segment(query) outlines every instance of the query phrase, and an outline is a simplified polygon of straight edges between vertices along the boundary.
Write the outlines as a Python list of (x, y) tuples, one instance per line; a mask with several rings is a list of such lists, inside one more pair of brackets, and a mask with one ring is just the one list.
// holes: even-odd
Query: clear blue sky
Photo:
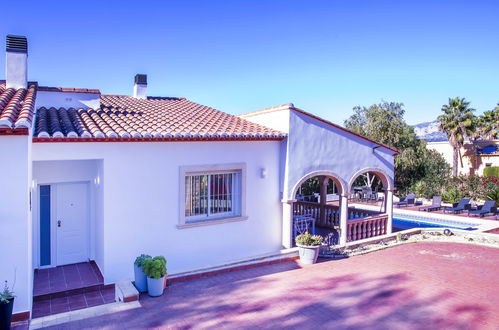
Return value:
[[(350, 115), (354, 105), (368, 105), (385, 100), (406, 103), (406, 120), (411, 124), (433, 120), (449, 97), (465, 96), (480, 113), (493, 107), (499, 100), (499, 1), (335, 1), (118, 1), (71, 1), (3, 1), (0, 29), (3, 38), (7, 33), (27, 35), (29, 44), (29, 79), (51, 86), (98, 88), (104, 93), (128, 94), (132, 92), (133, 76), (137, 73), (148, 73), (150, 95), (171, 96), (184, 96), (194, 101), (236, 114), (290, 102), (303, 109), (340, 124)], [(0, 56), (0, 66), (4, 68), (4, 56)]]

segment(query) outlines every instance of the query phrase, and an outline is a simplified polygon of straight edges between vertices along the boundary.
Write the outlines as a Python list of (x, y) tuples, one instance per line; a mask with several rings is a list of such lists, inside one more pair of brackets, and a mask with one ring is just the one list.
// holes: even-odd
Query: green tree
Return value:
[(449, 98), (449, 104), (442, 105), (442, 110), (443, 114), (436, 119), (439, 123), (439, 129), (447, 135), (449, 142), (453, 148), (453, 162), (452, 166), (453, 172), (453, 176), (458, 176), (458, 159), (460, 156), (460, 150), (464, 143), (464, 139), (467, 137), (472, 137), (474, 134), (476, 119), (473, 113), (474, 109), (469, 106), (470, 103), (465, 101), (465, 98), (454, 97), (453, 99)]
[(485, 111), (477, 120), (477, 128), (476, 137), (482, 139), (498, 139), (499, 123), (499, 102), (498, 105), (493, 109), (489, 111)]
[(425, 141), (417, 139), (413, 127), (407, 124), (404, 119), (405, 110), (402, 103), (392, 102), (383, 102), (367, 107), (358, 106), (353, 109), (354, 113), (344, 124), (346, 128), (380, 142), (399, 149), (400, 153), (395, 159), (395, 186), (399, 192), (404, 193), (415, 190), (419, 185), (419, 194), (428, 197), (441, 192), (441, 188), (450, 171), (449, 166), (441, 154), (427, 149)]
[(414, 147), (418, 144), (414, 130), (411, 126), (407, 125), (403, 117), (406, 111), (403, 108), (404, 104), (396, 102), (384, 102), (379, 104), (375, 104), (368, 107), (358, 106), (353, 108), (354, 113), (350, 118), (345, 121), (345, 127), (360, 134), (371, 138), (379, 142), (401, 149), (409, 147)]

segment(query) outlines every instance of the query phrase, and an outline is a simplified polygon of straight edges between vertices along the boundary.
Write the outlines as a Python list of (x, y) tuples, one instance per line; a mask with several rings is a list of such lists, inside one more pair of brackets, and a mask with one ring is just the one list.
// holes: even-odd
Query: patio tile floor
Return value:
[(102, 285), (103, 283), (103, 278), (96, 264), (92, 262), (85, 262), (80, 263), (49, 268), (35, 270), (34, 277), (34, 296), (36, 297), (67, 291), (93, 286)]
[(230, 329), (393, 329), (497, 329), (499, 322), (499, 249), (473, 245), (452, 243), (418, 243), (394, 247), (372, 253), (339, 260), (322, 260), (316, 265), (302, 266), (297, 262), (287, 262), (226, 273), (172, 284), (162, 297), (153, 298), (141, 294), (140, 308), (60, 324), (52, 328), (107, 329), (162, 328), (183, 329), (225, 328)]

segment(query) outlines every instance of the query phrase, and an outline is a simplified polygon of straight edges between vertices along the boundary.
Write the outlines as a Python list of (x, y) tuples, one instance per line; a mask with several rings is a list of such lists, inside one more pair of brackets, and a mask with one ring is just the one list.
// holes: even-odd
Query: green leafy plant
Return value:
[(5, 282), (3, 291), (0, 291), (0, 303), (4, 303), (5, 304), (15, 297), (14, 292), (9, 288), (8, 283), (6, 280)]
[(487, 193), (486, 197), (488, 200), (492, 200), (499, 204), (499, 189), (495, 189)]
[(442, 195), (442, 199), (446, 202), (451, 203), (455, 203), (459, 202), (463, 195), (462, 194), (460, 190), (456, 187), (451, 187)]
[(145, 260), (143, 266), (143, 271), (148, 277), (156, 279), (159, 279), (166, 275), (167, 270), (166, 267), (166, 259), (162, 256), (155, 256), (157, 257), (146, 259)]
[(142, 254), (136, 258), (134, 264), (139, 267), (142, 267), (147, 259), (151, 259), (152, 257), (150, 255)]
[(296, 244), (307, 246), (316, 246), (321, 245), (323, 241), (323, 237), (319, 235), (311, 235), (307, 232), (303, 234), (298, 235), (295, 239)]

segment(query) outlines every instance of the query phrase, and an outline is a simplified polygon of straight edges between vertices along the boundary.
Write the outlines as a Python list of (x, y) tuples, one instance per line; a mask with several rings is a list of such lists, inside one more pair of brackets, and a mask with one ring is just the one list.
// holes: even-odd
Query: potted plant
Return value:
[(319, 235), (310, 235), (307, 231), (303, 234), (298, 235), (295, 239), (296, 244), (299, 248), (299, 254), (301, 263), (306, 264), (314, 264), (318, 257), (320, 245), (321, 245), (323, 241), (323, 237)]
[(12, 316), (14, 300), (15, 296), (14, 294), (8, 286), (7, 281), (5, 283), (3, 291), (0, 291), (0, 329), (10, 329), (10, 325)]
[(148, 295), (154, 297), (161, 296), (165, 287), (165, 282), (167, 270), (166, 267), (166, 259), (162, 256), (157, 256), (151, 259), (146, 259), (143, 266), (143, 271), (147, 276)]
[(143, 271), (143, 267), (145, 262), (147, 259), (151, 259), (151, 256), (143, 254), (142, 254), (138, 257), (137, 257), (134, 263), (134, 269), (135, 281), (134, 283), (136, 287), (139, 292), (146, 292), (147, 290), (147, 277)]

